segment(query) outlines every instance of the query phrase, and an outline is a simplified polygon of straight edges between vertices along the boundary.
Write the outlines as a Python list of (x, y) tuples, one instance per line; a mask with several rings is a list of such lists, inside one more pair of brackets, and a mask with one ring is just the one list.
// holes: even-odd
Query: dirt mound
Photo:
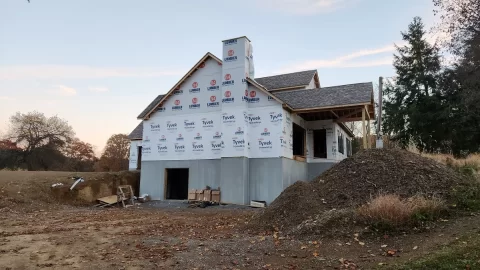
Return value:
[(328, 210), (354, 207), (364, 204), (377, 195), (393, 193), (405, 197), (410, 197), (421, 193), (427, 196), (438, 196), (448, 201), (453, 187), (464, 182), (462, 177), (451, 169), (437, 162), (407, 151), (392, 149), (372, 149), (359, 152), (353, 156), (342, 161), (316, 178), (311, 182), (298, 182), (284, 190), (264, 212), (254, 217), (250, 223), (252, 229), (278, 228), (285, 231), (295, 231), (302, 222), (309, 220)]
[[(92, 172), (54, 172), (50, 171), (46, 172), (12, 171), (0, 171), (0, 212), (9, 210), (20, 211), (33, 211), (41, 209), (50, 209), (58, 206), (71, 205), (86, 205), (90, 204), (100, 197), (116, 194), (116, 189), (118, 185), (132, 185), (134, 192), (138, 195), (140, 175), (139, 172), (96, 173)], [(85, 182), (78, 184), (72, 191), (68, 190), (75, 180), (70, 179), (74, 176), (80, 176), (84, 178)], [(64, 185), (52, 188), (54, 183), (61, 183)]]

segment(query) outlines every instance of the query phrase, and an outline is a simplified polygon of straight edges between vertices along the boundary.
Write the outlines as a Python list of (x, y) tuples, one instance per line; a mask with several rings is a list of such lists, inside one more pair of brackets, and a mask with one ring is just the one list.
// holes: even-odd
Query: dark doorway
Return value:
[(142, 151), (142, 146), (139, 146), (138, 149), (137, 154), (138, 152), (137, 157), (137, 170), (140, 170), (141, 168)]
[(323, 129), (319, 130), (315, 130), (313, 131), (314, 151), (314, 157), (317, 158), (327, 158), (327, 153), (326, 134), (326, 129)]
[(293, 124), (293, 155), (298, 156), (305, 156), (305, 147), (306, 131), (300, 126), (294, 123)]
[(165, 190), (165, 198), (173, 200), (188, 200), (188, 185), (189, 169), (185, 168), (180, 169), (166, 169)]

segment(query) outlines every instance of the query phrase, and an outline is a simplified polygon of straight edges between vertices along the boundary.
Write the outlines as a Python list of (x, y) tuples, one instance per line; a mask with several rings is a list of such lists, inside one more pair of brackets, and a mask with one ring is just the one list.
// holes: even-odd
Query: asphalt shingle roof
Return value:
[(266, 77), (259, 78), (255, 78), (254, 80), (269, 90), (271, 90), (296, 86), (301, 86), (308, 85), (311, 81), (313, 77), (317, 70), (307, 70), (309, 71), (304, 71), (292, 73)]
[(132, 132), (128, 135), (129, 139), (133, 140), (138, 139), (142, 139), (143, 137), (143, 122), (144, 121), (140, 122)]
[(275, 92), (273, 94), (294, 109), (300, 109), (324, 107), (364, 103), (370, 103), (372, 98), (373, 89), (373, 85), (370, 81), (369, 83), (361, 83), (328, 87), (311, 89)]
[(152, 110), (160, 101), (164, 96), (165, 95), (159, 95), (139, 114), (137, 118), (144, 118), (150, 110)]

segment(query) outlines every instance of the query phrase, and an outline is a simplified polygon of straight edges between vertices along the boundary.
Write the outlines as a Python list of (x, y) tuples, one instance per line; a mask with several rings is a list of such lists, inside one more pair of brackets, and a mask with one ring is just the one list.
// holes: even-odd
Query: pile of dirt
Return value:
[[(39, 210), (52, 209), (56, 207), (87, 205), (93, 204), (97, 198), (116, 194), (117, 185), (131, 185), (137, 196), (139, 191), (140, 173), (127, 171), (110, 173), (98, 172), (55, 172), (51, 171), (41, 172), (17, 171), (0, 171), (0, 212), (11, 211), (35, 211)], [(69, 189), (74, 182), (72, 176), (80, 176), (84, 178), (85, 182), (77, 184), (71, 192)], [(58, 183), (64, 184), (54, 187), (51, 186)]]
[(263, 212), (252, 219), (249, 226), (255, 230), (276, 228), (283, 231), (294, 231), (305, 221), (314, 219), (326, 211), (356, 207), (366, 203), (372, 198), (380, 194), (396, 194), (405, 198), (420, 194), (427, 196), (436, 196), (448, 201), (453, 187), (460, 185), (464, 182), (463, 177), (451, 169), (435, 161), (407, 151), (395, 149), (371, 149), (362, 151), (353, 156), (342, 161), (325, 172), (310, 182), (298, 182), (284, 190)]

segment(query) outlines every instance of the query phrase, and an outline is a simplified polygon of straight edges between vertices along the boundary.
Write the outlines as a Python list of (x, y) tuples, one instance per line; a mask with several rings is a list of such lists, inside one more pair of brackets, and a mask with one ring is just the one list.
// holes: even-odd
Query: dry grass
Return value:
[(463, 159), (457, 159), (452, 156), (454, 155), (442, 154), (422, 154), (422, 156), (432, 159), (440, 163), (444, 164), (448, 166), (457, 167), (469, 166), (475, 168), (480, 169), (480, 154), (472, 154)]
[(375, 198), (365, 205), (360, 207), (358, 211), (359, 216), (366, 220), (368, 223), (391, 227), (397, 227), (411, 223), (415, 223), (419, 221), (432, 220), (438, 217), (446, 208), (445, 202), (438, 198), (426, 198), (422, 196), (415, 196), (404, 200), (397, 195), (388, 194), (390, 195), (381, 195)]

